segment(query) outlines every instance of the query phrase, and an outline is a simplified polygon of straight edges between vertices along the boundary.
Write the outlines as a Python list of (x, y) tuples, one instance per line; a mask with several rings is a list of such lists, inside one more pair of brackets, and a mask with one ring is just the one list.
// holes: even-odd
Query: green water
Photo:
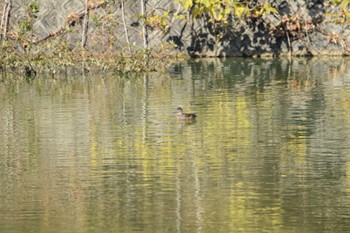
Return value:
[[(193, 61), (176, 64), (165, 74), (151, 74), (127, 79), (109, 75), (90, 74), (86, 77), (74, 76), (38, 77), (30, 82), (20, 78), (3, 78), (0, 84), (0, 233), (54, 232), (90, 233), (99, 232), (277, 232), (350, 232), (350, 59), (332, 58), (314, 60), (289, 60), (213, 59)], [(179, 105), (187, 112), (196, 112), (198, 119), (194, 122), (177, 122), (173, 113)]]

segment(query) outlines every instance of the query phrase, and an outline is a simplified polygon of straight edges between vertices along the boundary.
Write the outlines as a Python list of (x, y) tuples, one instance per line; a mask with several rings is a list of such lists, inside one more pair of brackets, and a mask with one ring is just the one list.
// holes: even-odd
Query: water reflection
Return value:
[[(349, 180), (350, 164), (350, 120), (349, 59), (331, 59), (326, 60), (286, 60), (224, 59), (193, 60), (175, 65), (167, 75), (158, 74), (142, 75), (134, 80), (96, 74), (83, 79), (76, 77), (51, 79), (44, 77), (27, 82), (16, 79), (2, 79), (0, 86), (0, 188), (0, 232), (238, 232), (345, 232), (350, 230)], [(198, 115), (197, 122), (178, 122), (172, 113), (178, 105)]]

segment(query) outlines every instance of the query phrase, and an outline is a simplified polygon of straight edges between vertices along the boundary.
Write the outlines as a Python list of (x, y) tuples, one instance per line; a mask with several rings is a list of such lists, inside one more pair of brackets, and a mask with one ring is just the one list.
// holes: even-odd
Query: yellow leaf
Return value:
[(202, 4), (206, 7), (209, 8), (210, 6), (210, 0), (202, 0)]
[(265, 4), (263, 8), (264, 8), (267, 14), (272, 14), (270, 13), (278, 14), (278, 13), (277, 9), (273, 7), (269, 4)]
[(350, 1), (349, 0), (345, 0), (343, 1), (342, 2), (342, 7), (343, 11), (347, 11), (348, 6), (349, 8)]
[(198, 8), (196, 5), (192, 10), (192, 14), (194, 18), (198, 17), (202, 15), (202, 11), (201, 8), (203, 7)]
[(237, 5), (235, 8), (235, 13), (237, 17), (242, 17), (246, 15), (248, 15), (246, 14), (250, 11), (248, 9), (248, 12), (246, 7), (241, 5)]
[(185, 10), (189, 10), (193, 5), (193, 4), (192, 0), (184, 0), (183, 5), (183, 6)]
[(229, 8), (225, 8), (224, 10), (224, 14), (227, 15), (229, 15), (231, 12)]
[(178, 19), (185, 20), (186, 19), (186, 15), (182, 14), (175, 15), (175, 18)]
[(217, 21), (221, 21), (223, 18), (223, 16), (220, 12), (216, 18)]

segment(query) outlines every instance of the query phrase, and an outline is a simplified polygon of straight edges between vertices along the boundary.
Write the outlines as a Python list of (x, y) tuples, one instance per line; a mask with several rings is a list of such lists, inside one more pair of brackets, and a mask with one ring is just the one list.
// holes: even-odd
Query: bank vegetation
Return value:
[[(311, 43), (323, 40), (311, 35), (315, 32), (324, 37), (322, 44), (340, 47), (342, 55), (350, 53), (348, 38), (343, 28), (348, 27), (350, 14), (348, 10), (350, 5), (350, 0), (306, 1), (300, 1), (216, 0), (173, 0), (174, 9), (168, 9), (145, 11), (145, 0), (139, 0), (141, 8), (139, 14), (134, 16), (138, 19), (130, 25), (126, 22), (125, 7), (125, 0), (113, 1), (99, 0), (101, 1), (85, 0), (85, 10), (78, 12), (72, 12), (66, 18), (63, 26), (41, 38), (37, 37), (34, 24), (37, 20), (42, 8), (39, 1), (33, 1), (24, 6), (24, 14), (17, 24), (11, 22), (11, 12), (13, 0), (6, 0), (1, 9), (0, 40), (0, 69), (23, 74), (27, 76), (34, 76), (39, 72), (48, 72), (52, 74), (68, 69), (86, 72), (96, 70), (103, 70), (122, 73), (133, 72), (149, 72), (163, 70), (173, 62), (193, 56), (225, 56), (230, 47), (238, 47), (231, 54), (237, 54), (241, 56), (261, 56), (265, 54), (276, 55), (287, 54), (290, 58), (296, 55), (309, 55), (322, 54)], [(209, 32), (198, 34), (190, 32), (192, 39), (189, 46), (182, 46), (182, 41), (172, 37), (150, 46), (149, 42), (150, 32), (155, 31), (161, 32), (161, 36), (169, 35), (174, 24), (179, 21), (194, 25), (199, 22), (206, 22), (202, 25)], [(136, 44), (130, 41), (130, 27), (140, 27), (140, 42)], [(330, 31), (325, 31), (322, 26), (326, 21), (332, 25), (336, 25), (341, 29)], [(323, 7), (306, 16), (301, 10), (308, 8), (317, 9), (316, 4)], [(119, 19), (107, 11), (112, 6), (121, 12)], [(244, 32), (245, 25), (255, 30), (250, 34)], [(95, 9), (105, 8), (103, 14), (94, 14)], [(124, 41), (120, 41), (116, 34), (124, 34)], [(239, 40), (228, 42), (231, 36), (236, 36)], [(122, 31), (115, 32), (116, 25), (121, 25)], [(296, 47), (303, 47), (301, 51), (296, 51)], [(76, 36), (72, 42), (72, 35)], [(235, 32), (241, 30), (242, 34)]]

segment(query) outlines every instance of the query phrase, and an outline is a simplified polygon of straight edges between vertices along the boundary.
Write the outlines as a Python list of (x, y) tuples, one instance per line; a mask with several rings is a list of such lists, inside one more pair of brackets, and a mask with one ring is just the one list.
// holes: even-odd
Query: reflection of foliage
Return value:
[[(236, 232), (238, 226), (248, 226), (256, 220), (271, 232), (280, 232), (286, 221), (282, 215), (292, 206), (298, 209), (291, 215), (297, 219), (300, 212), (311, 213), (315, 206), (324, 206), (324, 198), (315, 198), (315, 193), (308, 194), (309, 187), (324, 188), (324, 182), (313, 182), (325, 173), (332, 181), (329, 185), (333, 187), (335, 177), (329, 171), (344, 171), (337, 166), (346, 155), (330, 156), (325, 144), (334, 152), (334, 144), (331, 138), (343, 138), (337, 142), (346, 143), (349, 127), (341, 127), (349, 121), (350, 93), (347, 88), (335, 88), (330, 85), (320, 85), (323, 91), (302, 91), (297, 93), (284, 82), (286, 78), (287, 62), (280, 60), (270, 66), (268, 62), (241, 61), (241, 65), (250, 68), (227, 71), (228, 64), (238, 64), (233, 59), (225, 64), (217, 61), (216, 66), (227, 76), (213, 79), (213, 75), (200, 75), (200, 79), (194, 81), (189, 78), (180, 81), (150, 76), (144, 84), (142, 79), (121, 79), (101, 73), (101, 77), (82, 79), (78, 76), (59, 79), (36, 79), (31, 86), (18, 82), (13, 83), (16, 98), (12, 98), (1, 86), (1, 98), (12, 100), (3, 102), (1, 127), (7, 131), (0, 135), (4, 152), (12, 156), (2, 157), (5, 171), (12, 170), (3, 176), (11, 180), (5, 193), (28, 193), (41, 199), (46, 198), (52, 200), (42, 207), (49, 214), (53, 208), (55, 217), (65, 222), (68, 216), (76, 216), (77, 207), (88, 206), (81, 214), (85, 218), (93, 218), (95, 213), (106, 211), (106, 205), (100, 205), (102, 201), (116, 208), (119, 214), (130, 213), (131, 206), (135, 211), (127, 218), (115, 218), (108, 226), (117, 228), (128, 220), (131, 226), (135, 221), (152, 222), (155, 217), (171, 216), (166, 229), (174, 229), (173, 215), (180, 213), (182, 229), (192, 225), (194, 216), (203, 217), (204, 221), (198, 221), (198, 226), (212, 230), (212, 219), (230, 220), (220, 226), (220, 232)], [(175, 125), (163, 110), (173, 104), (174, 90), (177, 97), (175, 101), (188, 101), (188, 95), (202, 108), (201, 120), (194, 125), (180, 127), (174, 132)], [(294, 103), (294, 113), (304, 113), (300, 117), (308, 118), (307, 111), (314, 111), (320, 118), (314, 121), (321, 137), (311, 139), (299, 133), (308, 129), (284, 114), (293, 112), (290, 102)], [(320, 213), (329, 213), (330, 227), (334, 227), (339, 214), (329, 210), (342, 202), (332, 199)], [(281, 78), (278, 82), (267, 83), (260, 89), (256, 87), (259, 83), (251, 80), (249, 74), (267, 82), (272, 79)], [(349, 179), (341, 179), (337, 189), (348, 193)], [(239, 84), (228, 87), (226, 82), (238, 76), (242, 79)], [(293, 71), (307, 70), (301, 58)], [(183, 75), (191, 75), (208, 69), (200, 66)], [(333, 126), (340, 127), (334, 135), (326, 135)], [(34, 176), (27, 177), (23, 169), (23, 163)], [(294, 199), (289, 195), (276, 195), (276, 191), (296, 194)], [(324, 102), (327, 110), (322, 111), (316, 104)], [(41, 186), (50, 188), (32, 189), (39, 181)], [(153, 232), (157, 229), (148, 229), (149, 223), (142, 231)], [(335, 63), (328, 60), (326, 64), (334, 68)], [(265, 73), (275, 69), (282, 71), (278, 73)], [(22, 206), (14, 205), (10, 207), (21, 210)], [(333, 192), (325, 189), (327, 197)], [(316, 77), (318, 84), (323, 77)], [(301, 204), (293, 200), (305, 200)], [(67, 221), (74, 226), (77, 222)], [(299, 232), (294, 225), (293, 232)], [(326, 100), (321, 97), (326, 93)], [(191, 83), (194, 88), (188, 88)], [(44, 177), (38, 181), (37, 177)]]

